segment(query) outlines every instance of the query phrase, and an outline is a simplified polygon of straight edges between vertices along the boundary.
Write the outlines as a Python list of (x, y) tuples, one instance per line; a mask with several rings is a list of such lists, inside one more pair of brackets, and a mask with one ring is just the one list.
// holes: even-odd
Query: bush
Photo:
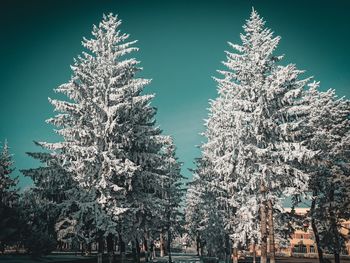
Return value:
[(24, 244), (30, 254), (35, 257), (48, 254), (55, 249), (57, 244), (55, 239), (52, 237), (47, 233), (37, 229), (33, 229), (30, 234), (25, 240)]

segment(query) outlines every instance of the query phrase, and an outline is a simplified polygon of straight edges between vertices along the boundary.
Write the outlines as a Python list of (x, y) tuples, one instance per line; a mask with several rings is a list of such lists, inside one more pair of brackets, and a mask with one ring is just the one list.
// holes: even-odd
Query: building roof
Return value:
[[(307, 213), (310, 209), (311, 208), (294, 208), (296, 214), (303, 215)], [(287, 212), (291, 212), (292, 208), (284, 208), (284, 211)]]

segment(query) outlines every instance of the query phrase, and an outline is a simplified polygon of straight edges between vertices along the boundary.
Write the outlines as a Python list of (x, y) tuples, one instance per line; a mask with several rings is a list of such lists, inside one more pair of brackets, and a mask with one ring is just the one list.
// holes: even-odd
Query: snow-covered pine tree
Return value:
[(217, 178), (213, 177), (217, 174), (213, 170), (209, 160), (204, 157), (196, 160), (197, 167), (194, 171), (194, 179), (189, 185), (188, 195), (187, 193), (186, 215), (187, 227), (192, 237), (197, 242), (197, 253), (201, 255), (206, 251), (208, 256), (217, 256), (223, 259), (230, 253), (230, 248), (227, 250), (227, 240), (228, 236), (225, 227), (225, 216), (227, 212), (225, 204), (223, 202), (223, 192), (221, 187), (217, 183)]
[(0, 150), (0, 227), (1, 231), (0, 236), (0, 250), (4, 250), (5, 246), (12, 244), (16, 242), (19, 235), (19, 212), (17, 208), (18, 204), (18, 198), (19, 196), (17, 186), (18, 178), (14, 177), (12, 173), (14, 170), (12, 156), (10, 152), (8, 144), (6, 140)]
[[(164, 240), (170, 241), (169, 236), (174, 236), (178, 230), (181, 217), (181, 213), (179, 209), (183, 193), (182, 185), (181, 164), (177, 159), (175, 153), (175, 147), (171, 138), (167, 136), (159, 136), (160, 141), (156, 143), (157, 147), (153, 148), (144, 147), (144, 152), (139, 148), (135, 147), (135, 156), (142, 155), (145, 157), (140, 164), (143, 169), (139, 169), (135, 178), (133, 186), (133, 190), (127, 196), (130, 207), (129, 211), (125, 213), (123, 224), (126, 225), (132, 223), (130, 234), (126, 242), (131, 241), (134, 246), (142, 242), (146, 255), (146, 261), (148, 259), (150, 243), (161, 235)], [(137, 255), (134, 255), (136, 261), (139, 261), (139, 254), (135, 246), (134, 251)], [(164, 250), (166, 247), (165, 242), (163, 242)], [(150, 146), (152, 145), (152, 141), (150, 141)], [(170, 251), (168, 246), (168, 252)]]
[(55, 203), (42, 197), (43, 192), (41, 188), (32, 187), (24, 190), (20, 197), (19, 207), (21, 211), (22, 224), (21, 238), (21, 242), (29, 253), (35, 256), (46, 255), (56, 248), (57, 243), (56, 241), (55, 224), (57, 217), (57, 211), (55, 205)]
[[(21, 209), (24, 216), (28, 218), (26, 235), (24, 238), (29, 250), (33, 250), (32, 253), (36, 253), (38, 254), (51, 251), (49, 250), (55, 248), (55, 243), (57, 239), (57, 234), (55, 230), (55, 226), (59, 218), (62, 204), (67, 201), (66, 191), (70, 188), (74, 182), (69, 174), (61, 167), (60, 162), (54, 155), (47, 152), (27, 152), (28, 155), (41, 163), (41, 167), (20, 170), (24, 175), (30, 177), (33, 181), (34, 185), (25, 191), (21, 199)], [(47, 242), (51, 244), (50, 249), (45, 249), (40, 242), (44, 243)], [(37, 238), (38, 242), (34, 242)], [(58, 241), (62, 241), (60, 238)]]
[(186, 222), (186, 229), (190, 236), (192, 240), (196, 242), (197, 255), (201, 255), (201, 246), (202, 248), (201, 241), (201, 229), (200, 224), (203, 217), (203, 213), (205, 213), (203, 205), (204, 201), (205, 203), (199, 182), (199, 178), (194, 175), (192, 182), (189, 184), (186, 196), (185, 218)]
[[(70, 173), (67, 172), (62, 166), (62, 162), (58, 159), (56, 155), (44, 151), (42, 152), (27, 152), (27, 155), (40, 162), (42, 166), (35, 168), (26, 169), (20, 170), (24, 175), (30, 177), (33, 181), (36, 192), (40, 192), (40, 196), (44, 199), (59, 204), (63, 202), (67, 199), (66, 195), (66, 191), (70, 189), (75, 183)], [(37, 142), (33, 142), (38, 146), (40, 146)]]
[(6, 139), (1, 150), (0, 157), (0, 201), (2, 206), (11, 207), (16, 201), (18, 197), (18, 190), (16, 187), (19, 179), (12, 176), (13, 169), (14, 171), (13, 164), (12, 156), (10, 153), (8, 143)]
[[(243, 228), (239, 229), (237, 224), (232, 218), (236, 214), (238, 206), (236, 198), (236, 179), (233, 172), (236, 164), (235, 146), (238, 142), (236, 140), (236, 125), (234, 117), (230, 94), (219, 87), (218, 91), (219, 95), (215, 100), (210, 101), (209, 116), (205, 122), (206, 130), (203, 135), (208, 141), (201, 145), (202, 153), (201, 161), (198, 162), (197, 171), (199, 177), (206, 185), (205, 189), (210, 193), (205, 193), (215, 199), (210, 202), (218, 207), (214, 209), (220, 211), (221, 220), (225, 228), (221, 231), (222, 239), (226, 239), (227, 234), (233, 242), (233, 245), (236, 249), (242, 241), (239, 237), (243, 236), (249, 240), (256, 240), (257, 231), (251, 223), (251, 220), (246, 220), (246, 224)], [(226, 247), (231, 242), (224, 242), (226, 254), (230, 255), (231, 248)], [(253, 208), (255, 204), (251, 203), (249, 207)], [(245, 220), (241, 216), (239, 220)]]
[(340, 262), (339, 256), (345, 240), (340, 231), (342, 220), (350, 217), (350, 207), (349, 203), (350, 189), (349, 165), (350, 155), (350, 101), (343, 98), (337, 98), (334, 90), (329, 90), (325, 92), (320, 92), (317, 90), (319, 83), (315, 82), (311, 84), (305, 99), (309, 106), (310, 114), (308, 120), (308, 131), (309, 135), (308, 144), (310, 148), (319, 151), (318, 157), (311, 164), (308, 170), (312, 176), (310, 182), (310, 190), (312, 193), (311, 214), (311, 222), (318, 248), (319, 258), (321, 263), (323, 260), (322, 250), (332, 251), (336, 262)]
[[(227, 61), (223, 63), (228, 69), (220, 72), (224, 78), (217, 78), (219, 96), (216, 101), (222, 101), (219, 111), (223, 117), (219, 117), (214, 123), (223, 126), (224, 133), (220, 133), (218, 138), (219, 146), (211, 147), (211, 139), (207, 141), (209, 155), (215, 172), (219, 171), (218, 180), (233, 198), (227, 202), (237, 209), (229, 221), (234, 222), (236, 232), (230, 233), (235, 242), (243, 244), (256, 238), (260, 240), (262, 252), (262, 262), (266, 262), (267, 238), (267, 206), (270, 201), (274, 211), (282, 211), (282, 199), (289, 196), (305, 192), (307, 188), (308, 175), (299, 168), (304, 162), (314, 156), (314, 152), (307, 149), (303, 144), (301, 133), (307, 112), (299, 102), (305, 87), (310, 79), (300, 79), (301, 71), (291, 64), (284, 66), (277, 64), (284, 57), (273, 55), (281, 37), (274, 37), (270, 29), (266, 28), (264, 21), (254, 9), (249, 19), (243, 27), (245, 33), (241, 35), (242, 45), (228, 43), (236, 52), (227, 52)], [(256, 224), (259, 217), (261, 225)], [(270, 233), (274, 229), (270, 226)]]
[[(235, 227), (233, 227), (232, 216), (235, 212), (236, 206), (234, 191), (234, 178), (227, 175), (227, 171), (233, 170), (234, 163), (230, 162), (235, 139), (232, 135), (234, 135), (233, 128), (234, 123), (230, 114), (230, 105), (226, 103), (226, 96), (219, 91), (221, 95), (216, 100), (210, 101), (209, 116), (205, 122), (206, 130), (202, 135), (206, 138), (206, 142), (201, 145), (202, 155), (196, 162), (197, 169), (193, 170), (195, 180), (191, 184), (187, 201), (187, 216), (188, 226), (194, 230), (192, 234), (199, 240), (198, 244), (205, 244), (209, 254), (216, 254), (228, 258), (232, 249), (228, 247), (230, 243), (228, 239), (228, 233), (233, 234)], [(190, 222), (193, 216), (200, 218), (199, 222)], [(190, 203), (194, 203), (194, 211), (192, 211)], [(202, 211), (197, 212), (192, 216), (193, 212), (198, 211), (197, 205)], [(197, 195), (190, 195), (193, 191), (197, 192)], [(232, 240), (236, 238), (231, 235)], [(213, 226), (212, 222), (216, 222)]]
[(217, 199), (214, 192), (210, 191), (206, 190), (203, 196), (203, 201), (206, 201), (202, 204), (205, 212), (202, 217), (200, 222), (201, 238), (208, 256), (211, 257), (217, 257), (221, 259), (227, 259), (227, 246), (226, 248), (227, 242), (227, 233), (225, 227), (225, 219), (222, 212), (224, 210), (220, 207), (218, 199)]
[(169, 258), (169, 262), (172, 262), (171, 255), (171, 243), (174, 238), (178, 235), (182, 233), (183, 214), (180, 210), (180, 208), (184, 192), (182, 181), (184, 178), (181, 174), (181, 164), (178, 160), (175, 153), (176, 152), (176, 148), (172, 140), (168, 140), (170, 141), (163, 147), (163, 164), (161, 168), (163, 176), (161, 179), (161, 185), (162, 189), (161, 198), (161, 210), (159, 215), (161, 228), (161, 234), (167, 233), (167, 249)]
[(91, 246), (93, 242), (98, 243), (99, 249), (99, 253), (102, 253), (101, 249), (104, 248), (105, 240), (109, 234), (115, 236), (117, 233), (117, 225), (107, 213), (103, 207), (96, 202), (96, 196), (93, 192), (89, 192), (76, 185), (75, 186), (66, 191), (67, 200), (60, 204), (59, 209), (60, 213), (55, 225), (55, 228), (57, 232), (57, 239), (60, 241), (68, 242), (72, 244), (77, 243), (83, 244), (85, 252), (87, 254), (91, 253)]
[(143, 88), (151, 81), (135, 76), (141, 69), (137, 60), (126, 55), (138, 49), (132, 45), (137, 41), (126, 42), (130, 35), (120, 33), (119, 27), (121, 22), (116, 16), (110, 15), (104, 16), (98, 26), (93, 26), (92, 39), (84, 39), (83, 45), (88, 51), (81, 54), (72, 66), (73, 76), (69, 82), (58, 87), (55, 91), (67, 95), (68, 101), (55, 100), (49, 99), (59, 114), (47, 121), (59, 128), (55, 131), (63, 137), (63, 141), (55, 143), (40, 142), (45, 149), (53, 150), (62, 163), (63, 168), (70, 173), (81, 189), (94, 194), (98, 202), (120, 227), (119, 232), (127, 225), (133, 228), (127, 235), (138, 243), (146, 225), (145, 221), (151, 221), (156, 216), (154, 210), (162, 190), (160, 182), (161, 174), (159, 170), (163, 161), (161, 149), (170, 138), (161, 135), (161, 131), (155, 124), (156, 109), (149, 104), (154, 95), (143, 95)]
[[(24, 197), (22, 202), (24, 209), (32, 210), (39, 209), (38, 206), (41, 206), (40, 210), (42, 215), (46, 213), (47, 222), (38, 222), (31, 227), (33, 231), (41, 231), (37, 224), (46, 225), (47, 233), (53, 239), (61, 242), (76, 243), (82, 243), (85, 248), (88, 248), (92, 242), (96, 242), (109, 234), (116, 234), (115, 224), (100, 205), (96, 204), (96, 200), (95, 191), (88, 192), (79, 185), (73, 178), (71, 173), (66, 171), (62, 166), (62, 162), (56, 154), (45, 152), (27, 152), (28, 155), (42, 163), (41, 167), (21, 170), (24, 175), (29, 177), (34, 181), (34, 186), (26, 192), (27, 199), (31, 200), (28, 204)], [(35, 142), (36, 145), (41, 145)]]
[[(127, 148), (133, 139), (133, 122), (137, 120), (135, 116), (136, 106), (145, 101), (144, 96), (138, 96), (144, 87), (149, 81), (144, 79), (134, 78), (135, 74), (141, 69), (137, 67), (138, 62), (134, 59), (123, 59), (123, 56), (138, 49), (132, 46), (136, 41), (126, 42), (129, 35), (120, 33), (119, 28), (121, 21), (111, 14), (105, 16), (98, 26), (93, 27), (93, 38), (88, 40), (84, 38), (83, 45), (88, 51), (82, 53), (71, 67), (73, 71), (73, 76), (69, 82), (58, 87), (55, 91), (67, 95), (69, 101), (50, 100), (56, 111), (61, 112), (53, 118), (49, 119), (48, 122), (58, 127), (57, 133), (63, 137), (64, 141), (56, 143), (39, 143), (45, 148), (56, 151), (64, 163), (64, 168), (68, 170), (79, 184), (88, 191), (96, 191), (97, 202), (102, 205), (111, 216), (116, 217), (125, 211), (126, 206), (123, 202), (126, 192), (131, 186), (131, 181), (137, 165), (128, 159)], [(150, 111), (145, 104), (146, 110)]]

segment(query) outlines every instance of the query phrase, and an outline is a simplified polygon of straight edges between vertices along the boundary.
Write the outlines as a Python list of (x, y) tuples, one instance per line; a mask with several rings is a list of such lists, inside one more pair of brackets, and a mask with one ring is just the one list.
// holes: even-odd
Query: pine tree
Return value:
[[(186, 211), (188, 226), (192, 231), (192, 235), (197, 239), (198, 247), (201, 247), (205, 244), (208, 254), (212, 255), (216, 254), (223, 258), (230, 259), (231, 251), (229, 237), (233, 240), (237, 240), (234, 236), (236, 226), (232, 219), (232, 217), (236, 210), (235, 189), (235, 185), (234, 178), (228, 176), (228, 171), (232, 171), (234, 166), (233, 159), (231, 155), (234, 145), (235, 140), (233, 130), (234, 124), (229, 113), (231, 109), (225, 96), (220, 96), (215, 100), (210, 101), (209, 116), (205, 122), (206, 130), (202, 135), (206, 138), (207, 142), (201, 145), (202, 155), (196, 162), (197, 169), (193, 170), (195, 180), (191, 183), (187, 200), (188, 209)], [(238, 243), (234, 241), (234, 246), (237, 247)], [(220, 95), (223, 95), (221, 90), (219, 90)], [(192, 192), (197, 193), (192, 196)]]
[[(41, 167), (21, 170), (24, 175), (29, 177), (33, 180), (34, 184), (25, 194), (26, 198), (22, 198), (23, 213), (31, 215), (37, 215), (29, 227), (28, 236), (34, 235), (38, 237), (42, 230), (47, 229), (41, 236), (46, 236), (55, 241), (66, 242), (72, 243), (77, 242), (82, 243), (86, 247), (108, 233), (116, 234), (115, 224), (100, 206), (95, 202), (96, 198), (95, 191), (88, 192), (79, 185), (73, 178), (71, 174), (64, 169), (58, 155), (46, 152), (27, 152), (28, 155), (42, 163)], [(43, 218), (43, 222), (40, 222), (39, 217)], [(29, 239), (28, 244), (34, 242)], [(35, 250), (43, 249), (39, 247)]]
[(124, 202), (125, 191), (129, 190), (134, 172), (138, 169), (137, 165), (128, 159), (128, 151), (133, 140), (133, 122), (142, 121), (144, 116), (138, 113), (138, 107), (143, 107), (145, 112), (153, 111), (147, 103), (151, 96), (139, 96), (143, 88), (149, 81), (144, 79), (134, 78), (135, 74), (141, 69), (137, 67), (138, 62), (134, 59), (122, 59), (123, 56), (138, 49), (132, 46), (136, 41), (125, 42), (130, 35), (120, 33), (118, 28), (122, 22), (115, 16), (111, 14), (103, 17), (102, 23), (92, 29), (93, 38), (88, 40), (84, 38), (83, 45), (88, 51), (79, 56), (72, 67), (73, 75), (69, 82), (58, 87), (56, 91), (67, 95), (70, 101), (50, 100), (56, 111), (61, 112), (53, 118), (49, 119), (48, 122), (58, 127), (57, 133), (64, 138), (64, 142), (52, 143), (39, 143), (44, 147), (58, 152), (65, 163), (64, 168), (71, 172), (74, 178), (84, 189), (96, 191), (98, 201), (108, 212), (111, 216), (116, 217), (125, 211), (126, 207)]
[(80, 187), (76, 186), (76, 188), (71, 188), (67, 193), (67, 199), (60, 206), (60, 212), (56, 222), (55, 227), (57, 234), (57, 240), (72, 243), (82, 243), (85, 248), (85, 253), (89, 254), (91, 245), (94, 242), (99, 243), (99, 247), (104, 245), (105, 238), (109, 235), (117, 235), (117, 225), (101, 206), (96, 201), (96, 195), (92, 192), (85, 191)]
[[(59, 160), (52, 154), (45, 152), (28, 152), (27, 154), (41, 163), (41, 166), (37, 168), (26, 169), (20, 170), (24, 175), (29, 177), (33, 180), (34, 186), (31, 187), (24, 192), (21, 198), (21, 204), (22, 216), (28, 219), (25, 232), (23, 236), (24, 242), (30, 252), (34, 254), (45, 254), (54, 249), (56, 245), (57, 235), (55, 229), (55, 225), (60, 215), (60, 208), (63, 203), (67, 201), (66, 193), (68, 188), (70, 188), (73, 182), (71, 178), (61, 166)], [(50, 244), (45, 249), (45, 243)]]
[(190, 184), (186, 194), (186, 204), (185, 213), (186, 225), (186, 229), (192, 239), (192, 241), (196, 241), (197, 255), (201, 255), (201, 229), (200, 225), (203, 214), (205, 213), (203, 205), (205, 201), (204, 197), (198, 182), (199, 178), (194, 175), (193, 180)]
[[(162, 135), (160, 129), (155, 124), (156, 109), (150, 105), (153, 95), (143, 95), (143, 89), (151, 80), (136, 77), (137, 73), (141, 71), (138, 60), (129, 57), (131, 53), (138, 50), (134, 45), (136, 41), (128, 41), (129, 35), (121, 33), (119, 29), (121, 22), (117, 17), (110, 14), (105, 16), (98, 26), (94, 26), (91, 39), (84, 39), (82, 44), (88, 50), (76, 59), (72, 67), (73, 74), (70, 81), (58, 87), (56, 91), (67, 96), (67, 100), (61, 100), (49, 99), (55, 110), (60, 113), (46, 121), (57, 127), (56, 132), (64, 138), (61, 142), (51, 143), (43, 142), (37, 143), (51, 152), (59, 162), (62, 169), (70, 176), (74, 183), (69, 195), (79, 197), (76, 204), (68, 202), (66, 207), (67, 217), (72, 211), (78, 219), (70, 218), (70, 222), (80, 223), (90, 219), (84, 217), (93, 211), (98, 222), (107, 222), (107, 214), (112, 220), (110, 227), (116, 227), (119, 236), (124, 243), (133, 242), (135, 251), (139, 248), (138, 243), (145, 238), (144, 234), (154, 227), (156, 219), (159, 215), (161, 201), (163, 170), (165, 159), (162, 150), (169, 141), (170, 137)], [(79, 206), (80, 210), (72, 207)], [(94, 206), (87, 207), (89, 203)]]
[[(40, 195), (42, 198), (54, 203), (59, 204), (63, 202), (67, 199), (66, 192), (75, 184), (70, 173), (67, 172), (62, 166), (62, 162), (59, 160), (57, 155), (42, 151), (44, 152), (27, 152), (27, 155), (40, 162), (42, 165), (36, 168), (24, 169), (20, 170), (24, 175), (30, 177), (33, 182), (37, 192), (40, 192)], [(34, 142), (36, 146), (40, 146), (40, 143)]]
[[(224, 78), (215, 78), (218, 84), (218, 98), (210, 104), (212, 111), (209, 120), (213, 125), (214, 129), (208, 128), (207, 136), (208, 142), (203, 145), (203, 155), (211, 164), (210, 172), (215, 173), (214, 178), (217, 183), (226, 193), (227, 198), (226, 202), (234, 212), (226, 219), (232, 226), (230, 235), (236, 245), (259, 240), (261, 245), (262, 253), (262, 262), (266, 262), (267, 238), (267, 217), (268, 205), (273, 208), (274, 212), (282, 211), (282, 199), (288, 196), (305, 193), (307, 189), (309, 175), (301, 169), (302, 165), (314, 156), (314, 152), (305, 147), (301, 134), (304, 127), (307, 113), (300, 101), (309, 79), (300, 79), (301, 71), (291, 64), (283, 66), (278, 63), (284, 57), (272, 55), (280, 42), (280, 37), (274, 37), (270, 29), (266, 28), (264, 21), (254, 9), (249, 19), (243, 27), (244, 31), (241, 35), (242, 45), (228, 43), (236, 52), (226, 52), (228, 60), (223, 63), (228, 69), (220, 72)], [(274, 232), (270, 224), (270, 232)], [(272, 254), (271, 262), (275, 261)]]
[(18, 203), (18, 190), (17, 188), (18, 178), (14, 177), (12, 173), (14, 170), (12, 156), (10, 153), (8, 144), (6, 139), (0, 153), (0, 226), (1, 230), (0, 237), (0, 249), (2, 252), (6, 245), (10, 244), (15, 242), (19, 232), (18, 219), (19, 216), (17, 207)]
[(175, 146), (172, 140), (168, 140), (170, 141), (163, 147), (163, 165), (160, 167), (162, 171), (163, 176), (161, 179), (161, 185), (162, 189), (161, 198), (161, 207), (160, 214), (157, 216), (160, 218), (160, 222), (156, 224), (157, 226), (161, 225), (161, 234), (163, 235), (167, 232), (167, 249), (169, 260), (169, 262), (172, 262), (171, 255), (171, 243), (174, 238), (179, 235), (183, 232), (181, 224), (183, 220), (183, 215), (180, 209), (181, 204), (183, 195), (182, 183), (182, 179), (184, 178), (181, 174), (181, 164), (178, 160), (175, 154)]
[[(226, 86), (227, 80), (231, 83), (235, 121), (238, 125), (238, 143), (235, 150), (238, 151), (237, 164), (234, 170), (238, 173), (237, 183), (240, 187), (238, 196), (242, 199), (241, 204), (253, 202), (255, 204), (260, 203), (262, 261), (265, 261), (264, 257), (266, 246), (266, 211), (268, 202), (281, 211), (281, 201), (283, 197), (305, 192), (307, 188), (308, 175), (300, 169), (303, 163), (313, 157), (314, 153), (306, 148), (303, 143), (301, 132), (305, 124), (305, 112), (303, 105), (299, 105), (299, 101), (303, 94), (303, 90), (310, 79), (299, 79), (299, 75), (303, 72), (296, 69), (294, 65), (281, 66), (276, 63), (283, 58), (279, 56), (274, 56), (273, 52), (276, 48), (280, 39), (279, 37), (273, 37), (272, 31), (263, 27), (265, 23), (253, 9), (250, 19), (249, 19), (244, 27), (245, 34), (241, 35), (242, 46), (232, 45), (239, 53), (228, 53), (228, 60), (225, 64), (232, 71), (224, 72), (224, 80), (219, 80), (219, 85)], [(304, 115), (303, 119), (298, 117)]]
[(48, 254), (56, 248), (57, 243), (55, 229), (55, 224), (57, 217), (57, 211), (55, 203), (47, 199), (43, 198), (43, 192), (41, 188), (32, 187), (31, 188), (25, 189), (21, 195), (19, 205), (21, 212), (20, 216), (21, 216), (23, 223), (20, 243), (21, 242), (30, 254), (34, 256), (40, 256), (46, 254)]
[(189, 232), (195, 240), (197, 244), (197, 254), (203, 255), (205, 249), (208, 256), (217, 256), (220, 258), (224, 258), (231, 253), (227, 251), (227, 243), (228, 233), (225, 228), (227, 211), (226, 203), (223, 200), (224, 193), (218, 185), (212, 169), (209, 160), (203, 158), (197, 159), (197, 167), (194, 171), (194, 179), (190, 184), (187, 196), (186, 211), (186, 215), (187, 227)]
[(339, 257), (345, 238), (340, 234), (341, 223), (342, 219), (350, 217), (349, 202), (350, 191), (349, 162), (350, 143), (349, 142), (350, 129), (349, 128), (350, 104), (349, 100), (337, 98), (333, 89), (326, 92), (318, 92), (319, 83), (313, 82), (308, 92), (308, 96), (305, 100), (309, 104), (310, 112), (308, 126), (309, 137), (308, 142), (310, 148), (319, 151), (318, 158), (311, 163), (308, 170), (312, 176), (309, 183), (312, 194), (311, 212), (310, 210), (312, 228), (314, 232), (318, 249), (320, 262), (323, 262), (322, 250), (326, 249), (333, 252), (335, 258), (335, 262), (341, 262)]
[(11, 207), (16, 200), (18, 196), (18, 191), (16, 187), (18, 182), (18, 178), (15, 178), (11, 175), (14, 170), (12, 156), (9, 151), (9, 147), (7, 141), (5, 140), (2, 150), (0, 154), (0, 197), (1, 203), (2, 205)]

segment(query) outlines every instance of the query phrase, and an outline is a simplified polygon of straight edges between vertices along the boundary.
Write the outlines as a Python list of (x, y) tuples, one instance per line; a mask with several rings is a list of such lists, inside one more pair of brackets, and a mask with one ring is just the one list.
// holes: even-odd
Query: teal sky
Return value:
[[(306, 76), (312, 76), (321, 81), (322, 89), (334, 88), (339, 96), (350, 97), (350, 44), (350, 1), (296, 1), (261, 1), (238, 0), (192, 1), (188, 0), (166, 1), (120, 1), (116, 0), (84, 1), (59, 1), (7, 0), (2, 2), (0, 13), (1, 26), (0, 57), (0, 140), (8, 139), (15, 161), (16, 175), (20, 175), (19, 169), (35, 167), (39, 164), (25, 155), (25, 151), (38, 151), (31, 141), (54, 141), (58, 139), (45, 120), (53, 115), (53, 109), (48, 102), (47, 97), (57, 97), (52, 89), (69, 80), (71, 73), (69, 66), (73, 60), (82, 50), (81, 41), (83, 36), (90, 37), (92, 26), (100, 21), (103, 13), (114, 12), (123, 20), (122, 31), (131, 34), (131, 39), (137, 39), (140, 52), (133, 54), (141, 63), (144, 69), (142, 76), (154, 79), (146, 89), (146, 93), (157, 93), (152, 105), (158, 108), (157, 121), (166, 134), (172, 135), (175, 139), (180, 160), (184, 162), (183, 174), (188, 177), (192, 176), (186, 168), (192, 167), (194, 158), (199, 156), (199, 151), (195, 146), (200, 144), (203, 139), (199, 134), (203, 129), (203, 120), (207, 115), (208, 99), (216, 97), (216, 85), (210, 76), (217, 76), (216, 69), (224, 69), (220, 62), (225, 60), (224, 50), (228, 49), (227, 41), (238, 42), (241, 27), (249, 16), (252, 6), (267, 20), (267, 26), (282, 37), (278, 52), (285, 55), (286, 61), (295, 63), (299, 69), (307, 70)], [(31, 184), (30, 179), (20, 176), (21, 187)]]

